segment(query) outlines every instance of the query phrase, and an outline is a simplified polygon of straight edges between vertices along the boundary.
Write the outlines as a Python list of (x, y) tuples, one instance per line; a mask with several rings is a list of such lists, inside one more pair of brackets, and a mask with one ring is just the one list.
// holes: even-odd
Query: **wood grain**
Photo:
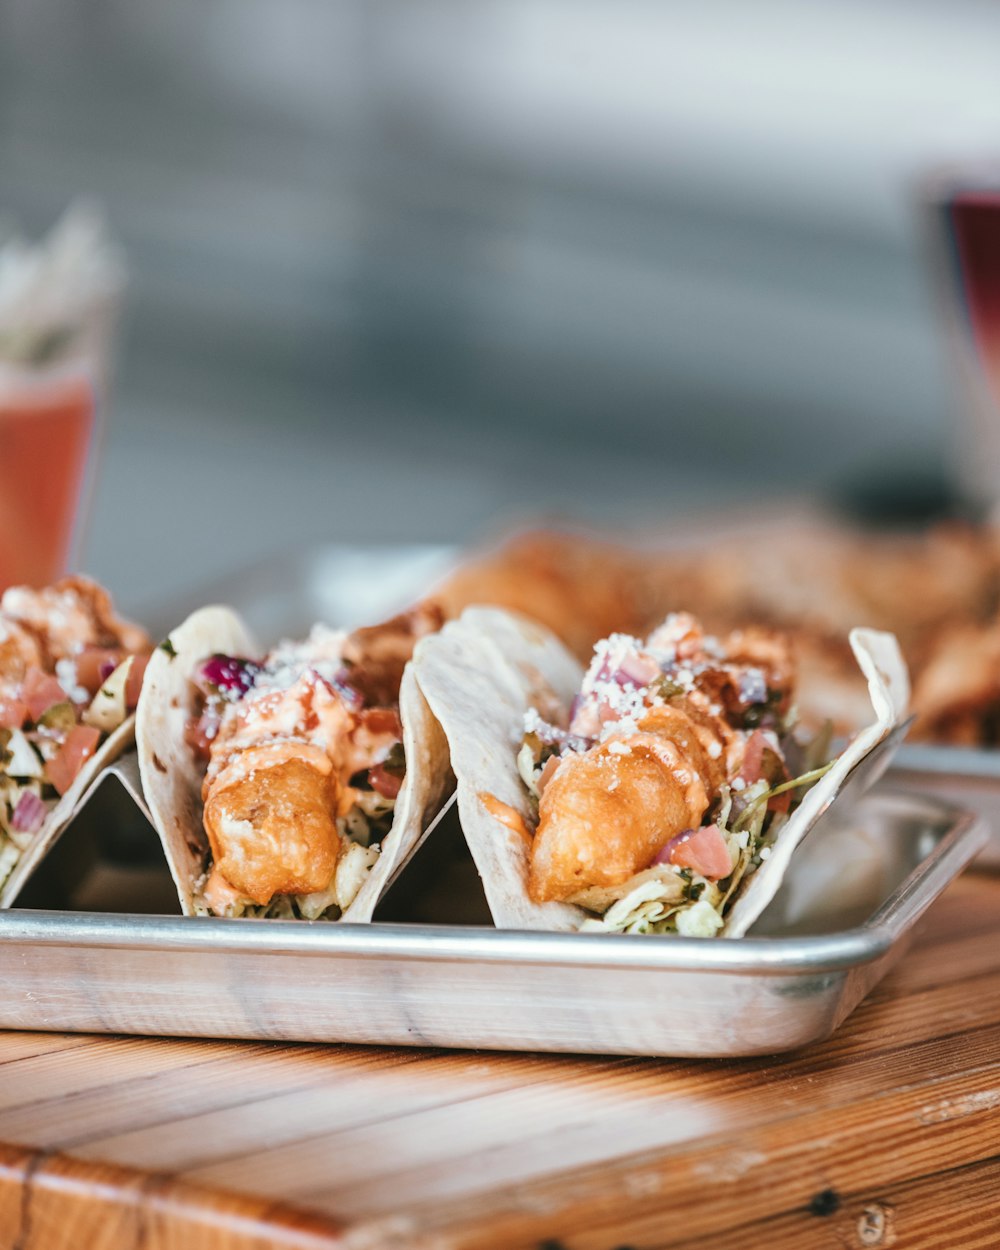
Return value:
[(742, 1247), (995, 1246), (1000, 1240), (1000, 1054), (1000, 879), (974, 875), (960, 880), (934, 907), (911, 954), (830, 1041), (791, 1056), (730, 1062), (643, 1060), (25, 1034), (0, 1035), (0, 1139), (12, 1144), (0, 1153), (0, 1250), (126, 1250), (247, 1250), (259, 1247), (444, 1247), (448, 1250), (693, 1250), (711, 1237), (714, 1250)]
[(336, 1250), (344, 1244), (336, 1223), (263, 1201), (204, 1191), (162, 1176), (0, 1146), (0, 1244), (7, 1250), (71, 1250), (116, 1250), (125, 1246), (139, 1250), (318, 1250)]

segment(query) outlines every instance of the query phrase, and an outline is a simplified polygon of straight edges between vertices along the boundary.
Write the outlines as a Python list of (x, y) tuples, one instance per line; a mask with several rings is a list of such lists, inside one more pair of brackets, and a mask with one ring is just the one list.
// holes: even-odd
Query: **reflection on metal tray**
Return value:
[(989, 835), (986, 845), (976, 860), (976, 867), (1000, 870), (1000, 750), (916, 744), (903, 744), (894, 757), (888, 774), (894, 785), (968, 807), (977, 812), (987, 824)]
[[(849, 825), (818, 827), (796, 858), (793, 874), (764, 918), (764, 934), (736, 941), (499, 931), (476, 926), (482, 895), (459, 831), (443, 827), (429, 839), (369, 926), (141, 915), (167, 874), (152, 833), (113, 775), (83, 821), (77, 821), (32, 885), (32, 907), (121, 907), (123, 896), (132, 914), (19, 909), (0, 915), (0, 1026), (14, 1028), (678, 1056), (734, 1056), (794, 1049), (828, 1036), (903, 953), (917, 918), (980, 848), (986, 831), (970, 814), (930, 799), (885, 792), (871, 794), (854, 808)], [(86, 839), (101, 888), (65, 872), (65, 862), (81, 863), (80, 839)], [(114, 815), (119, 799), (129, 805), (131, 825)], [(440, 924), (442, 910), (463, 924)]]

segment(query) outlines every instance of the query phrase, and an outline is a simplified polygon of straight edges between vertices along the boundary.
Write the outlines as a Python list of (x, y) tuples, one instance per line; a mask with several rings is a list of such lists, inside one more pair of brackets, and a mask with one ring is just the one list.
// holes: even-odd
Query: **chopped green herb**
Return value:
[(38, 721), (39, 728), (48, 731), (49, 733), (66, 734), (73, 729), (76, 723), (76, 715), (72, 704), (66, 700), (49, 707)]
[(654, 682), (653, 687), (654, 692), (667, 700), (679, 696), (685, 692), (684, 687), (676, 681), (666, 675), (662, 675), (658, 680)]
[(783, 698), (783, 693), (779, 690), (768, 689), (765, 701), (749, 707), (743, 716), (743, 727), (748, 728), (757, 728), (766, 717), (776, 715)]
[(159, 649), (168, 655), (171, 660), (176, 657), (177, 653), (173, 643), (168, 635), (159, 645)]

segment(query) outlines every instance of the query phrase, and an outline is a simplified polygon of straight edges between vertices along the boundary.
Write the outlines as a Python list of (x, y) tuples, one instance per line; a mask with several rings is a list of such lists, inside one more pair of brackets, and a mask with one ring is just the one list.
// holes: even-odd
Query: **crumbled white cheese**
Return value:
[(679, 936), (708, 938), (714, 937), (723, 924), (722, 916), (705, 900), (700, 900), (687, 908), (683, 908), (676, 913), (676, 927)]
[(56, 660), (55, 671), (56, 677), (63, 690), (74, 703), (82, 704), (88, 702), (90, 697), (88, 691), (78, 683), (78, 679), (76, 661), (72, 658), (66, 657)]

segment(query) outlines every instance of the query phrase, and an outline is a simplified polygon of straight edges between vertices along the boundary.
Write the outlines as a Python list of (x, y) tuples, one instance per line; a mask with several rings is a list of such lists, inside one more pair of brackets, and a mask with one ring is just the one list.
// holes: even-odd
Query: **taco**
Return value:
[(711, 638), (688, 613), (672, 614), (644, 640), (618, 633), (598, 643), (587, 673), (543, 626), (495, 609), (474, 608), (419, 645), (413, 662), (417, 682), (449, 740), (463, 827), (498, 927), (739, 936), (745, 933), (777, 889), (787, 858), (835, 797), (851, 770), (886, 740), (903, 715), (909, 690), (906, 671), (892, 635), (855, 629), (851, 643), (869, 684), (876, 720), (834, 757), (826, 734), (801, 742), (794, 733), (794, 663), (789, 639), (773, 631), (750, 628)]
[(0, 907), (10, 907), (30, 873), (69, 822), (96, 773), (131, 744), (134, 734), (134, 715), (150, 647), (145, 631), (115, 615), (108, 592), (84, 577), (71, 577), (39, 590), (21, 586), (8, 588), (0, 599)]
[(137, 715), (137, 747), (145, 797), (163, 842), (184, 914), (369, 921), (380, 894), (417, 844), (450, 787), (447, 745), (407, 667), (416, 639), (441, 624), (433, 609), (417, 608), (382, 625), (345, 634), (318, 625), (305, 641), (286, 642), (264, 655), (236, 614), (224, 607), (208, 607), (195, 612), (159, 646), (149, 664)]

